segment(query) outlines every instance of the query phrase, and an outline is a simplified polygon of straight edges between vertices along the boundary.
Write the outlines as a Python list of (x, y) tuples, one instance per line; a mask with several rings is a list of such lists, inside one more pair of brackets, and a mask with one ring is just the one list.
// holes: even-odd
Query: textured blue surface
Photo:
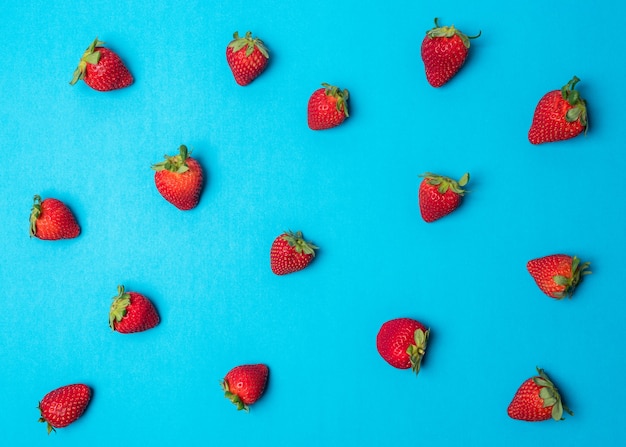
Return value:
[[(616, 94), (626, 76), (621, 29), (606, 22), (624, 13), (624, 6), (608, 0), (589, 8), (585, 1), (465, 2), (454, 0), (437, 4), (321, 0), (317, 2), (245, 1), (135, 2), (40, 1), (4, 3), (0, 10), (0, 145), (4, 157), (0, 188), (3, 257), (0, 261), (4, 315), (0, 327), (0, 429), (6, 446), (202, 445), (221, 446), (248, 440), (263, 446), (418, 445), (624, 445), (625, 358), (618, 343), (624, 338), (625, 302), (617, 285), (622, 278), (626, 220), (622, 196), (626, 132), (623, 101)], [(590, 109), (589, 135), (540, 147), (529, 145), (526, 136), (536, 103), (543, 94), (564, 85), (575, 74)], [(470, 34), (483, 30), (460, 74), (439, 90), (427, 85), (419, 55), (420, 42), (436, 16)], [(186, 143), (204, 166), (209, 178), (198, 208), (182, 213), (157, 195), (150, 165)], [(431, 327), (432, 340), (419, 377), (387, 365), (377, 354), (374, 337), (383, 321), (406, 315)], [(516, 389), (538, 366), (544, 367), (576, 414), (563, 422), (527, 423), (510, 420), (505, 410)], [(137, 80), (130, 88), (105, 94), (68, 83), (81, 54), (96, 35), (121, 56)], [(572, 300), (554, 301), (540, 293), (525, 269), (526, 260), (562, 251), (592, 262), (592, 271)], [(455, 177), (471, 172), (470, 192), (460, 210), (431, 225), (422, 222), (417, 205), (418, 175), (426, 170)], [(49, 390), (72, 382), (86, 382), (95, 392), (89, 408), (78, 422), (49, 436), (38, 421), (37, 403)], [(61, 199), (72, 208), (83, 230), (78, 239), (50, 243), (28, 238), (28, 217), (34, 194)], [(151, 297), (163, 319), (157, 329), (126, 336), (108, 330), (108, 310), (118, 284)], [(272, 54), (268, 70), (248, 87), (236, 86), (225, 60), (225, 48), (235, 30), (261, 36)], [(218, 382), (232, 366), (255, 361), (270, 365), (268, 392), (246, 415), (223, 398)], [(268, 268), (271, 240), (285, 229), (300, 230), (321, 248), (315, 261), (304, 271), (278, 278)], [(314, 133), (306, 125), (307, 98), (324, 81), (350, 90), (351, 117), (339, 128)]]

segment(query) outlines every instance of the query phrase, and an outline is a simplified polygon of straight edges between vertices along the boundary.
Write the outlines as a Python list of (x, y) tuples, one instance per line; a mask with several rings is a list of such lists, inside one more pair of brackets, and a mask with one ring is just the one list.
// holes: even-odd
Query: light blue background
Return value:
[[(619, 18), (625, 11), (617, 1), (440, 2), (284, 1), (34, 1), (0, 6), (0, 143), (3, 155), (0, 189), (3, 257), (0, 263), (4, 315), (0, 324), (0, 429), (6, 446), (75, 446), (134, 445), (221, 446), (250, 441), (262, 446), (423, 445), (624, 445), (625, 361), (620, 344), (624, 337), (623, 260), (625, 217), (623, 199), (625, 109), (619, 93), (626, 76)], [(575, 74), (589, 108), (590, 132), (567, 142), (532, 147), (526, 137), (536, 103), (544, 93), (563, 86)], [(421, 41), (436, 16), (471, 35), (483, 30), (461, 72), (440, 90), (428, 86), (419, 54)], [(209, 177), (198, 208), (181, 213), (157, 194), (150, 165), (176, 149), (187, 143)], [(383, 321), (408, 315), (429, 325), (433, 336), (420, 376), (390, 367), (377, 354), (374, 337)], [(510, 420), (505, 411), (517, 387), (534, 373), (536, 364), (546, 369), (575, 413), (564, 422), (533, 424)], [(130, 88), (106, 94), (67, 84), (83, 51), (97, 35), (122, 57), (137, 80)], [(554, 301), (540, 293), (524, 267), (528, 259), (562, 251), (592, 262), (592, 271), (572, 300)], [(417, 204), (418, 175), (426, 170), (458, 178), (469, 170), (471, 192), (457, 212), (431, 225), (421, 221)], [(37, 403), (49, 390), (74, 382), (86, 382), (95, 392), (89, 408), (79, 422), (48, 437), (38, 419)], [(83, 230), (76, 240), (49, 242), (28, 238), (28, 217), (34, 194), (61, 199), (72, 208)], [(119, 284), (152, 298), (163, 320), (149, 332), (125, 336), (108, 330), (108, 308)], [(261, 36), (272, 54), (268, 71), (246, 88), (236, 85), (225, 60), (225, 49), (235, 30)], [(218, 382), (232, 366), (256, 361), (270, 365), (267, 394), (245, 415), (224, 399)], [(350, 118), (339, 128), (315, 133), (306, 126), (307, 97), (324, 81), (350, 90)], [(282, 278), (270, 273), (269, 251), (272, 240), (285, 229), (300, 230), (321, 249), (308, 269)]]

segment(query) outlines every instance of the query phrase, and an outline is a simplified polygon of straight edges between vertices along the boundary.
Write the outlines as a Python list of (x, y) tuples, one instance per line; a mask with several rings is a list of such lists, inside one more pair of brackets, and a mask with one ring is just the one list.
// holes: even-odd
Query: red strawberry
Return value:
[(157, 189), (164, 198), (178, 208), (182, 210), (189, 210), (197, 206), (199, 201), (204, 179), (202, 168), (198, 162), (193, 158), (189, 156), (188, 149), (184, 144), (179, 147), (180, 154), (171, 157), (165, 156), (166, 161), (155, 164), (151, 167), (156, 171), (154, 178)]
[(118, 288), (118, 295), (113, 298), (113, 302), (110, 309), (109, 320), (109, 325), (111, 329), (120, 333), (131, 333), (145, 331), (158, 325), (161, 320), (151, 301), (141, 294), (134, 292), (126, 292), (121, 284)]
[(41, 414), (39, 421), (47, 423), (47, 428), (48, 434), (58, 428), (63, 428), (76, 421), (84, 412), (91, 398), (91, 391), (89, 387), (83, 384), (71, 384), (56, 389), (46, 394), (40, 402), (38, 407)]
[(280, 235), (273, 241), (270, 252), (270, 263), (272, 271), (277, 275), (283, 275), (295, 272), (303, 269), (311, 262), (315, 255), (315, 251), (318, 247), (303, 239), (303, 235), (301, 231), (294, 233), (290, 231)]
[(30, 217), (30, 235), (43, 240), (54, 240), (75, 238), (79, 235), (81, 230), (72, 213), (64, 203), (54, 198), (47, 198), (42, 201), (40, 195), (35, 195)]
[(238, 366), (230, 370), (221, 382), (222, 387), (225, 392), (225, 397), (237, 406), (237, 410), (242, 410), (249, 411), (249, 406), (256, 402), (262, 395), (265, 389), (269, 371), (268, 367), (263, 364), (253, 364), (251, 365), (244, 365)]
[(419, 176), (424, 178), (419, 186), (418, 197), (421, 215), (424, 220), (429, 223), (441, 218), (455, 210), (460, 205), (462, 196), (467, 192), (462, 188), (469, 182), (469, 174), (465, 173), (458, 182), (446, 177), (430, 173), (425, 173)]
[(581, 263), (579, 257), (560, 254), (555, 254), (531, 260), (527, 264), (527, 269), (536, 282), (540, 289), (547, 295), (552, 298), (561, 299), (565, 297), (571, 298), (575, 289), (582, 279), (583, 276), (592, 273), (588, 270), (590, 262)]
[(349, 116), (347, 102), (349, 95), (348, 89), (342, 90), (336, 86), (332, 86), (326, 83), (322, 83), (323, 87), (313, 92), (308, 102), (308, 125), (311, 130), (323, 130), (338, 126)]
[(409, 318), (400, 318), (386, 321), (381, 327), (377, 335), (377, 349), (382, 358), (395, 368), (404, 369), (410, 368), (417, 374), (419, 373), (422, 359), (425, 354), (430, 331), (424, 325), (417, 321)]
[(529, 141), (534, 144), (566, 140), (574, 137), (587, 130), (588, 123), (587, 119), (586, 102), (574, 88), (580, 80), (576, 76), (559, 90), (550, 91), (542, 97), (536, 107), (528, 136)]
[(89, 86), (94, 89), (100, 91), (109, 91), (126, 87), (132, 84), (134, 80), (133, 77), (120, 58), (116, 53), (106, 48), (102, 47), (105, 43), (96, 38), (86, 50), (83, 55), (75, 72), (70, 84), (74, 86), (81, 78)]
[(541, 368), (536, 368), (539, 375), (528, 379), (520, 386), (508, 407), (507, 411), (509, 416), (514, 419), (534, 422), (548, 420), (552, 418), (557, 421), (563, 420), (563, 410), (572, 415), (574, 414), (563, 403), (556, 387)]
[(458, 30), (452, 25), (448, 26), (439, 27), (438, 20), (439, 19), (435, 18), (435, 27), (427, 32), (421, 46), (421, 56), (425, 66), (426, 76), (428, 82), (434, 87), (440, 87), (450, 80), (460, 69), (463, 65), (467, 57), (471, 39), (478, 38), (481, 34), (469, 37)]
[(269, 53), (263, 42), (258, 38), (254, 38), (249, 30), (242, 39), (236, 31), (233, 36), (234, 38), (228, 45), (226, 51), (227, 62), (232, 72), (237, 83), (242, 86), (248, 85), (264, 71), (267, 65), (269, 57)]

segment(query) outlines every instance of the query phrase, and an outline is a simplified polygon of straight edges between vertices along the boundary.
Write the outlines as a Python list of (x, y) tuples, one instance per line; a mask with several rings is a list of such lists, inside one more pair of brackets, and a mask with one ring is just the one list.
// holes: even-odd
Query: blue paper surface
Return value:
[[(6, 446), (202, 445), (223, 446), (250, 440), (261, 446), (432, 445), (528, 446), (533, 444), (618, 445), (626, 443), (623, 429), (626, 361), (619, 348), (626, 305), (616, 284), (624, 277), (625, 212), (621, 197), (625, 133), (623, 105), (617, 93), (626, 74), (619, 26), (606, 25), (625, 12), (623, 5), (607, 0), (591, 8), (581, 0), (544, 2), (360, 2), (353, 0), (306, 2), (257, 1), (123, 2), (33, 1), (0, 6), (0, 140), (4, 158), (0, 186), (3, 257), (0, 263), (4, 318), (0, 326), (0, 426)], [(576, 74), (581, 80), (577, 87), (589, 105), (589, 134), (564, 142), (533, 146), (526, 139), (534, 109), (542, 94), (560, 88)], [(472, 41), (468, 61), (449, 83), (437, 90), (426, 83), (419, 44), (435, 18), (479, 38)], [(208, 179), (198, 208), (185, 213), (158, 195), (150, 166), (178, 150), (185, 143), (204, 167)], [(419, 376), (390, 367), (376, 352), (375, 337), (383, 321), (399, 317), (416, 318), (431, 328), (431, 341)], [(519, 384), (535, 373), (535, 365), (546, 369), (575, 415), (562, 422), (526, 423), (509, 419), (505, 411)], [(104, 94), (69, 82), (80, 56), (96, 35), (120, 55), (136, 79), (129, 88)], [(554, 253), (574, 254), (591, 263), (591, 271), (571, 300), (554, 301), (541, 293), (524, 267), (529, 259)], [(459, 210), (430, 225), (421, 219), (417, 203), (418, 174), (429, 171), (457, 178), (470, 171), (469, 192)], [(38, 420), (37, 402), (55, 387), (78, 382), (89, 384), (95, 395), (79, 421), (48, 436)], [(150, 298), (161, 314), (161, 325), (145, 333), (122, 335), (108, 329), (108, 310), (119, 283)], [(28, 218), (34, 194), (63, 200), (73, 211), (83, 231), (77, 239), (51, 242), (28, 237)], [(236, 85), (224, 56), (234, 31), (262, 37), (270, 52), (269, 68), (247, 88)], [(271, 370), (266, 394), (245, 414), (224, 399), (218, 382), (232, 366), (265, 362)], [(306, 124), (307, 97), (324, 81), (350, 90), (350, 117), (336, 129), (314, 132)], [(306, 270), (279, 278), (269, 270), (269, 250), (273, 239), (286, 229), (300, 230), (321, 249)]]

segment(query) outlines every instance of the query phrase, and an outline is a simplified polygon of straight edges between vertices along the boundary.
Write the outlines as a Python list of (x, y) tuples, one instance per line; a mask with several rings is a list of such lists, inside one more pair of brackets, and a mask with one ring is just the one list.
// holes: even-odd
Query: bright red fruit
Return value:
[(434, 87), (440, 87), (450, 80), (460, 69), (466, 61), (470, 45), (470, 40), (479, 37), (481, 33), (475, 36), (469, 37), (458, 30), (452, 25), (440, 27), (437, 18), (435, 18), (435, 27), (427, 32), (421, 46), (421, 55), (425, 68), (427, 81)]
[(268, 367), (264, 364), (254, 364), (250, 365), (244, 365), (238, 366), (230, 370), (221, 383), (226, 396), (232, 403), (236, 405), (237, 410), (242, 410), (249, 411), (249, 406), (256, 402), (262, 395), (265, 389), (269, 371)]
[(417, 374), (419, 373), (422, 359), (425, 354), (430, 331), (421, 323), (413, 319), (407, 318), (400, 318), (386, 321), (381, 327), (376, 338), (377, 349), (382, 358), (395, 368), (404, 369), (410, 368)]
[(563, 412), (565, 411), (572, 416), (574, 414), (563, 403), (556, 387), (541, 368), (537, 368), (538, 375), (530, 378), (523, 382), (517, 391), (507, 410), (508, 416), (514, 419), (533, 422), (549, 420), (551, 418), (557, 421), (563, 420)]
[(39, 195), (35, 195), (30, 217), (30, 235), (43, 240), (54, 240), (75, 238), (79, 235), (81, 230), (74, 216), (67, 206), (62, 202), (53, 198), (49, 198), (42, 200)]
[(190, 156), (187, 148), (184, 144), (179, 147), (180, 154), (173, 156), (165, 156), (165, 161), (152, 165), (152, 169), (156, 171), (154, 177), (155, 184), (160, 194), (168, 201), (181, 210), (189, 210), (196, 207), (199, 202), (204, 181), (204, 177), (202, 168), (198, 161)]
[(74, 86), (81, 78), (89, 86), (98, 91), (109, 91), (126, 87), (132, 84), (134, 80), (133, 77), (118, 55), (113, 51), (103, 47), (104, 43), (96, 38), (86, 50), (83, 55), (75, 72), (70, 84)]
[(91, 390), (87, 385), (81, 384), (71, 384), (56, 389), (46, 394), (40, 402), (38, 407), (40, 411), (41, 415), (39, 422), (46, 423), (48, 434), (58, 428), (63, 428), (76, 421), (84, 412), (91, 398)]
[(326, 83), (322, 83), (323, 87), (315, 91), (311, 96), (308, 102), (307, 116), (309, 128), (313, 130), (323, 130), (338, 126), (349, 116), (347, 102), (349, 95), (348, 89), (342, 90), (336, 86), (332, 86)]
[(134, 292), (126, 292), (121, 284), (118, 288), (118, 295), (113, 298), (113, 302), (110, 309), (109, 318), (109, 325), (112, 330), (122, 333), (131, 333), (145, 331), (158, 325), (161, 320), (155, 308), (150, 300), (141, 294)]
[(534, 144), (566, 140), (574, 137), (587, 130), (588, 120), (585, 100), (581, 98), (578, 91), (574, 89), (579, 80), (575, 75), (568, 83), (559, 90), (550, 91), (542, 97), (536, 107), (528, 136), (529, 141)]
[(248, 85), (266, 69), (269, 57), (269, 53), (262, 40), (258, 38), (252, 38), (252, 34), (249, 30), (244, 37), (239, 37), (238, 31), (234, 33), (232, 41), (227, 45), (226, 54), (227, 62), (232, 72), (237, 83), (242, 86)]
[(455, 210), (460, 205), (462, 197), (466, 192), (463, 188), (469, 181), (469, 173), (464, 174), (458, 182), (447, 177), (431, 173), (425, 173), (419, 176), (424, 178), (420, 184), (418, 194), (418, 200), (421, 214), (424, 221), (430, 223), (443, 217)]
[(290, 231), (280, 235), (273, 241), (270, 252), (270, 265), (273, 272), (277, 275), (283, 275), (295, 272), (304, 269), (311, 262), (315, 255), (315, 251), (318, 247), (303, 239), (303, 235), (301, 231), (294, 233)]
[(552, 298), (559, 299), (566, 297), (571, 298), (576, 288), (582, 279), (583, 276), (592, 273), (588, 270), (590, 262), (581, 263), (579, 257), (562, 254), (555, 254), (531, 260), (527, 264), (527, 269), (543, 293)]

